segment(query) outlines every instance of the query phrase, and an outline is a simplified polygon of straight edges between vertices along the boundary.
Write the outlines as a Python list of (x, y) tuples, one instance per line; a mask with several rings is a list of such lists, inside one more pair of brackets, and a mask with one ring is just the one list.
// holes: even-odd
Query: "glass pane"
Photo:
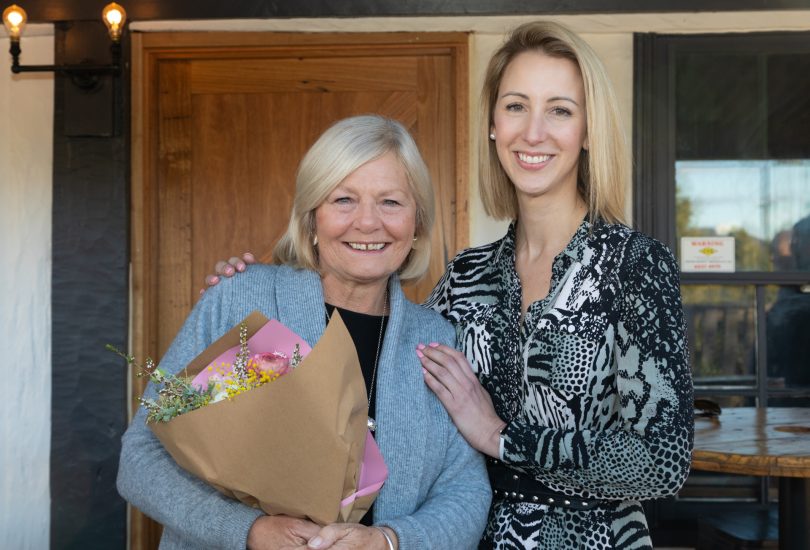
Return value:
[(781, 54), (767, 56), (767, 62), (768, 132), (768, 149), (770, 158), (810, 158), (810, 93), (810, 54)]
[(767, 293), (766, 334), (766, 344), (768, 368), (768, 386), (769, 396), (768, 404), (779, 406), (810, 406), (810, 294), (797, 286), (770, 286)]
[(810, 69), (810, 53), (763, 53), (734, 51), (734, 45), (726, 46), (732, 51), (724, 51), (720, 42), (709, 51), (678, 51), (675, 61), (675, 89), (676, 159), (681, 160), (779, 159), (810, 159)]
[[(810, 245), (810, 164), (810, 53), (768, 50), (764, 39), (762, 51), (734, 51), (734, 42), (719, 41), (711, 51), (679, 51), (675, 59), (676, 203), (677, 243), (680, 248), (680, 237), (734, 237), (734, 271), (810, 271), (810, 258), (802, 262), (795, 248)], [(717, 251), (705, 247), (699, 240), (693, 247), (690, 259), (719, 258)], [(717, 269), (728, 269), (715, 263)]]
[(755, 291), (753, 286), (707, 285), (683, 285), (682, 290), (683, 302), (687, 325), (691, 364), (695, 386), (738, 387), (753, 387), (756, 381), (755, 372), (756, 355), (755, 348), (756, 337), (755, 326)]
[(676, 219), (678, 243), (682, 237), (734, 236), (736, 271), (810, 271), (810, 226), (810, 159), (800, 160), (738, 160), (716, 161), (676, 161)]
[(675, 115), (676, 129), (676, 158), (681, 160), (712, 159), (765, 158), (767, 133), (766, 118), (763, 110), (766, 74), (761, 68), (762, 56), (733, 52), (679, 52), (676, 57), (675, 69), (676, 103)]

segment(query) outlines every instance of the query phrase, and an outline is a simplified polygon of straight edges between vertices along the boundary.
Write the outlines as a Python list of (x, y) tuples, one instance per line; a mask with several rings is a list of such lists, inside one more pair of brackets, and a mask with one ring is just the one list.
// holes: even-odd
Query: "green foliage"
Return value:
[(154, 362), (148, 357), (145, 365), (138, 364), (134, 357), (128, 355), (109, 344), (105, 348), (125, 359), (129, 367), (138, 368), (137, 377), (146, 376), (159, 388), (157, 398), (151, 399), (139, 398), (139, 402), (147, 411), (147, 423), (154, 422), (167, 422), (175, 417), (202, 407), (206, 405), (211, 401), (214, 388), (213, 382), (209, 382), (208, 387), (201, 390), (194, 387), (191, 383), (191, 378), (167, 373), (163, 370), (155, 367)]

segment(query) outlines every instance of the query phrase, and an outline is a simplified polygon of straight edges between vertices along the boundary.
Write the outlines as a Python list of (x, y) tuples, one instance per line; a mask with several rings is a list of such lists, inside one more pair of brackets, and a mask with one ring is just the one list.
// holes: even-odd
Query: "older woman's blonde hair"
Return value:
[(588, 206), (590, 221), (600, 218), (609, 223), (623, 222), (626, 185), (629, 181), (630, 167), (625, 136), (622, 127), (615, 94), (603, 65), (591, 47), (573, 31), (562, 25), (551, 22), (531, 22), (519, 26), (510, 33), (506, 41), (494, 54), (489, 63), (482, 92), (482, 110), (487, 116), (481, 120), (479, 156), (479, 187), (485, 211), (495, 219), (516, 219), (518, 215), (516, 191), (499, 161), (495, 143), (487, 137), (494, 125), (494, 113), (501, 81), (508, 65), (519, 54), (528, 51), (537, 51), (553, 57), (569, 59), (578, 66), (584, 85), (588, 149), (580, 152), (578, 175), (579, 193)]
[(421, 278), (427, 270), (431, 252), (430, 237), (435, 215), (433, 190), (428, 170), (411, 135), (398, 121), (376, 115), (362, 115), (340, 120), (324, 132), (312, 146), (301, 161), (296, 177), (296, 187), (291, 217), (287, 229), (273, 250), (273, 262), (315, 270), (319, 269), (318, 255), (313, 240), (315, 233), (315, 211), (344, 179), (363, 165), (391, 152), (398, 158), (404, 169), (416, 203), (416, 243), (398, 272), (402, 282), (413, 282)]

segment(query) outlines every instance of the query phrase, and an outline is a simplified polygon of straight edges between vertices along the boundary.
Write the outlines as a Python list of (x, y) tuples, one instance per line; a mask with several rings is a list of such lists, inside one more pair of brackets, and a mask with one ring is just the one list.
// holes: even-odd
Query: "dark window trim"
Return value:
[(690, 284), (697, 284), (712, 285), (714, 284), (725, 285), (801, 285), (810, 284), (810, 273), (806, 272), (737, 272), (733, 273), (681, 273), (681, 281)]

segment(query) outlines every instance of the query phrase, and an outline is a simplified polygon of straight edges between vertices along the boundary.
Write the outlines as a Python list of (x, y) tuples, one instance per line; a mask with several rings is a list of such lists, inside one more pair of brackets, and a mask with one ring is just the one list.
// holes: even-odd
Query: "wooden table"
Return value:
[(716, 472), (779, 477), (779, 540), (781, 549), (810, 549), (810, 408), (728, 408), (719, 417), (711, 419), (695, 417), (695, 444), (692, 460), (692, 469)]

